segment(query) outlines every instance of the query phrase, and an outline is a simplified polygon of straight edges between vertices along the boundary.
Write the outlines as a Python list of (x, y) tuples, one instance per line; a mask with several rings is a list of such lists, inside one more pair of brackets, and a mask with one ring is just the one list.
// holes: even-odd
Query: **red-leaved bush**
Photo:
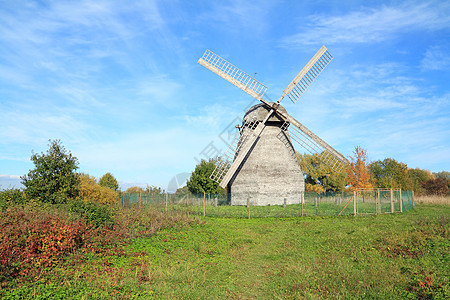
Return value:
[(102, 253), (111, 251), (119, 255), (121, 251), (118, 247), (125, 232), (116, 226), (112, 228), (102, 227), (97, 228), (87, 223), (84, 219), (72, 218), (66, 213), (55, 210), (46, 210), (37, 208), (29, 209), (14, 207), (0, 213), (0, 281), (13, 277), (36, 277), (44, 270), (53, 266), (63, 259), (66, 255), (77, 251), (97, 253)]

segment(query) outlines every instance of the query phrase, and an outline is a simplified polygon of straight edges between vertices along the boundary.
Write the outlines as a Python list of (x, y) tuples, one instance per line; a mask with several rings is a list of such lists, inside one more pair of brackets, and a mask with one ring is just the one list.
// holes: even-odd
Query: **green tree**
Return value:
[(404, 190), (412, 190), (412, 183), (408, 175), (408, 168), (406, 164), (402, 163), (390, 158), (387, 158), (382, 161), (380, 160), (373, 162), (369, 165), (369, 170), (373, 175), (375, 182), (376, 187), (381, 188), (400, 188)]
[(59, 203), (64, 203), (70, 198), (77, 198), (79, 191), (79, 177), (76, 171), (78, 167), (78, 159), (63, 147), (60, 140), (50, 141), (49, 148), (46, 153), (37, 154), (35, 153), (30, 157), (36, 167), (26, 175), (21, 177), (27, 197), (40, 201), (54, 204)]
[(116, 192), (118, 191), (119, 185), (117, 180), (112, 174), (108, 172), (101, 177), (99, 181), (99, 185), (103, 187), (106, 187)]
[(411, 181), (413, 191), (414, 191), (416, 195), (421, 195), (425, 194), (426, 190), (424, 189), (423, 185), (426, 181), (434, 178), (430, 171), (425, 170), (418, 168), (414, 168), (416, 169), (408, 169), (408, 175)]
[(297, 153), (297, 159), (303, 172), (306, 173), (306, 177), (305, 181), (306, 191), (321, 191), (322, 189), (318, 187), (314, 187), (314, 185), (320, 185), (325, 192), (335, 191), (341, 191), (345, 189), (347, 179), (347, 175), (345, 169), (338, 173), (334, 171), (328, 166), (319, 159), (319, 155), (317, 154), (312, 155), (308, 154), (300, 155), (302, 154)]
[(186, 185), (182, 187), (177, 189), (175, 193), (175, 194), (180, 195), (186, 195), (190, 194), (189, 187), (188, 189), (187, 185)]
[(450, 180), (450, 172), (446, 171), (440, 171), (442, 172), (437, 172), (431, 173), (437, 178), (444, 178), (448, 180)]
[(210, 159), (207, 161), (202, 159), (202, 160), (196, 167), (194, 171), (191, 176), (187, 182), (187, 186), (190, 192), (194, 194), (206, 193), (209, 194), (219, 194), (224, 193), (224, 189), (219, 186), (216, 182), (209, 178), (215, 168), (216, 159)]
[(159, 187), (153, 186), (151, 186), (147, 185), (145, 191), (146, 193), (159, 194), (165, 194), (165, 191)]

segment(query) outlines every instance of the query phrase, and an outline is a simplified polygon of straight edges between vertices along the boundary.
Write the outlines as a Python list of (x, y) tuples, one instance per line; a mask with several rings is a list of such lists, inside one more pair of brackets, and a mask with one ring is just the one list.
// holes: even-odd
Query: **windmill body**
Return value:
[(311, 59), (286, 88), (277, 102), (268, 102), (263, 97), (267, 87), (249, 75), (222, 58), (208, 50), (204, 54), (197, 62), (231, 83), (261, 102), (248, 110), (244, 117), (238, 133), (228, 149), (216, 164), (215, 168), (210, 177), (229, 192), (230, 201), (232, 205), (246, 205), (249, 199), (252, 205), (268, 205), (300, 203), (303, 199), (304, 185), (304, 177), (296, 158), (293, 142), (297, 143), (312, 154), (317, 154), (319, 158), (333, 170), (338, 172), (349, 162), (345, 157), (294, 118), (290, 116), (279, 103), (287, 96), (294, 104), (333, 58), (324, 45)]
[[(228, 184), (228, 193), (230, 197), (231, 205), (247, 205), (247, 201), (250, 201), (251, 205), (272, 205), (295, 204), (300, 203), (304, 190), (304, 181), (303, 174), (297, 161), (294, 148), (286, 131), (281, 128), (284, 122), (280, 117), (274, 114), (266, 123), (266, 126), (251, 150), (243, 160), (242, 164)], [(249, 109), (244, 117), (244, 124), (250, 124), (263, 121), (263, 117), (267, 114), (267, 110), (263, 104), (257, 104)], [(241, 138), (253, 133), (246, 131), (253, 131), (252, 125), (241, 127)], [(235, 156), (246, 155), (241, 152), (237, 152)], [(285, 110), (281, 106), (280, 109)]]

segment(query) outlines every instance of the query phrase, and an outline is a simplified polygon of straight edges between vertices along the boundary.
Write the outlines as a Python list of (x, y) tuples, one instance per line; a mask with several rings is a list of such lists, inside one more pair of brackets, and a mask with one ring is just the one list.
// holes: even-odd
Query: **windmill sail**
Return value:
[(225, 188), (231, 178), (251, 148), (264, 127), (263, 123), (253, 122), (244, 122), (241, 128), (242, 128), (235, 136), (229, 147), (222, 157), (217, 162), (215, 168), (210, 176), (211, 179), (219, 183), (222, 188)]
[(291, 139), (296, 142), (308, 151), (309, 153), (318, 155), (320, 160), (330, 167), (333, 170), (338, 173), (349, 163), (347, 159), (341, 154), (328, 144), (298, 121), (290, 116), (288, 116), (286, 122), (282, 125), (281, 129), (284, 131), (288, 131)]
[(322, 46), (319, 50), (291, 82), (283, 92), (282, 96), (280, 98), (277, 102), (279, 103), (286, 96), (288, 96), (290, 100), (294, 103), (298, 102), (297, 101), (315, 79), (328, 64), (333, 58), (331, 54), (327, 50), (326, 46)]
[(204, 54), (198, 61), (198, 63), (210, 70), (239, 88), (251, 96), (257, 99), (261, 99), (268, 88), (263, 84), (258, 81), (254, 78), (222, 58), (209, 50), (206, 50)]

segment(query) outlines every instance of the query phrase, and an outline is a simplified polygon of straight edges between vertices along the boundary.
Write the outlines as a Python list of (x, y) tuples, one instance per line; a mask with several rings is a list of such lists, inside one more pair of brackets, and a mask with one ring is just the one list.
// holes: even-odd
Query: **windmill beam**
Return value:
[(260, 100), (261, 96), (260, 95), (248, 87), (221, 70), (214, 66), (210, 64), (202, 58), (198, 59), (198, 63), (228, 81), (248, 94), (253, 97)]
[[(327, 151), (333, 155), (341, 162), (344, 164), (348, 164), (349, 162), (344, 156), (327, 143), (298, 121), (289, 115), (287, 118), (285, 118), (288, 122), (297, 127), (314, 141), (321, 146)], [(279, 110), (277, 113), (280, 114)]]
[(250, 150), (261, 133), (265, 126), (265, 124), (263, 123), (259, 123), (252, 133), (252, 137), (244, 144), (242, 150), (241, 148), (237, 156), (230, 167), (230, 168), (226, 174), (223, 178), (219, 185), (223, 188), (226, 188), (227, 185), (243, 161), (250, 151)]

